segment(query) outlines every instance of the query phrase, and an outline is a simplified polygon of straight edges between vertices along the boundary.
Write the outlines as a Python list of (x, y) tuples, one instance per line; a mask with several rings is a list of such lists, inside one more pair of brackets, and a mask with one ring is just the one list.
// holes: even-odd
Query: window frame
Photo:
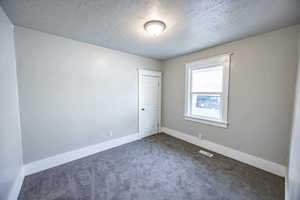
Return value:
[[(200, 60), (186, 64), (185, 87), (185, 108), (184, 119), (192, 121), (206, 124), (220, 127), (227, 128), (228, 124), (228, 107), (229, 87), (230, 65), (231, 57), (232, 53), (229, 53), (201, 60)], [(219, 66), (222, 65), (223, 69), (222, 92), (192, 92), (192, 71), (199, 69), (210, 68)], [(215, 94), (220, 95), (220, 119), (210, 118), (204, 116), (194, 115), (191, 114), (192, 100), (192, 95), (194, 94), (211, 95)]]

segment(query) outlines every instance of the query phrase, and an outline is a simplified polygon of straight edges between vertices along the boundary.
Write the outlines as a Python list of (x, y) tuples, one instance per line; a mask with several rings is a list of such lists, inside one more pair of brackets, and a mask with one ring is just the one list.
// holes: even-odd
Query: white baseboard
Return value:
[(288, 185), (288, 180), (289, 182), (288, 177), (288, 170), (286, 171), (285, 184), (285, 200), (289, 200), (289, 196)]
[[(17, 199), (22, 186), (23, 181), (25, 176), (39, 172), (59, 165), (91, 155), (112, 148), (141, 139), (140, 134), (137, 133), (126, 136), (108, 141), (99, 144), (93, 145), (69, 152), (68, 152), (29, 163), (24, 165), (15, 181), (13, 186), (9, 194), (8, 200), (15, 200)], [(247, 154), (206, 140), (201, 140), (198, 138), (185, 133), (184, 133), (164, 127), (161, 127), (162, 132), (198, 146), (226, 156), (269, 172), (280, 176), (285, 177), (286, 173), (286, 167), (276, 163), (262, 159), (258, 157)]]
[(12, 187), (8, 196), (8, 200), (17, 200), (19, 194), (24, 180), (24, 171), (23, 167), (22, 167), (17, 177), (16, 178), (14, 183)]
[(286, 167), (277, 163), (260, 158), (243, 152), (241, 152), (231, 148), (211, 142), (207, 140), (201, 140), (198, 138), (185, 133), (184, 133), (164, 127), (162, 127), (162, 132), (166, 133), (167, 134), (198, 146), (209, 150), (223, 155), (239, 161), (250, 165), (264, 170), (282, 177), (286, 177)]
[(101, 143), (100, 144), (92, 145), (79, 149), (72, 151), (64, 153), (50, 157), (40, 160), (29, 163), (24, 166), (24, 169), (25, 175), (28, 175), (36, 173), (59, 165), (85, 157), (105, 150), (112, 148), (140, 139), (140, 134), (136, 133), (130, 135), (119, 138), (118, 138)]

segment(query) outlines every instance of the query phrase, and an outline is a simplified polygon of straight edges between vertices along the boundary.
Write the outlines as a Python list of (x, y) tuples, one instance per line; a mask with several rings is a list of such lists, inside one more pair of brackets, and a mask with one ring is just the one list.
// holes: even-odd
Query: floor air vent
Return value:
[(200, 150), (199, 153), (206, 156), (211, 158), (212, 156), (213, 158), (213, 154), (203, 150)]

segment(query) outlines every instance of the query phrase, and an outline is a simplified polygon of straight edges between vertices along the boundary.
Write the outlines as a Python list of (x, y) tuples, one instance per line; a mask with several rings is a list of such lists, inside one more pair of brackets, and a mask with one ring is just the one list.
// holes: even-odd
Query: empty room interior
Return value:
[(0, 200), (300, 200), (300, 0), (45, 0), (0, 0)]

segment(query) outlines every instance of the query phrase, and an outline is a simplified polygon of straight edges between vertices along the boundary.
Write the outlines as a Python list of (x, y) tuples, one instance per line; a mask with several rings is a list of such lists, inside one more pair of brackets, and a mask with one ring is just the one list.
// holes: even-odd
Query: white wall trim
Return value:
[[(11, 190), (8, 197), (8, 200), (15, 200), (17, 199), (22, 186), (23, 181), (25, 176), (29, 175), (69, 162), (103, 151), (128, 143), (141, 139), (140, 135), (137, 133), (104, 142), (99, 144), (93, 145), (72, 151), (61, 154), (36, 161), (27, 164), (21, 169), (19, 174), (15, 181)], [(273, 162), (245, 153), (211, 142), (207, 140), (201, 140), (198, 138), (185, 133), (184, 133), (164, 127), (161, 127), (162, 132), (198, 146), (215, 152), (229, 157), (239, 161), (253, 166), (264, 170), (277, 175), (284, 177), (286, 176), (286, 167), (282, 165)]]
[(10, 191), (8, 196), (8, 200), (17, 200), (18, 198), (19, 192), (20, 194), (21, 188), (24, 180), (25, 174), (24, 176), (24, 171), (23, 166), (20, 170), (20, 171), (14, 182), (14, 183)]
[(162, 72), (150, 70), (146, 70), (146, 69), (139, 68), (138, 71), (139, 71), (139, 75), (153, 76), (160, 77), (162, 76)]
[(228, 122), (226, 121), (220, 121), (216, 120), (204, 119), (204, 118), (202, 119), (189, 116), (184, 116), (184, 120), (186, 120), (202, 123), (209, 125), (225, 128), (227, 128), (228, 124)]
[(162, 127), (162, 132), (166, 133), (167, 134), (198, 146), (212, 151), (223, 155), (239, 161), (250, 165), (261, 169), (279, 176), (284, 177), (286, 176), (286, 167), (277, 163), (260, 158), (243, 152), (238, 151), (234, 149), (217, 144), (207, 140), (201, 140), (198, 138), (194, 136), (164, 127)]
[[(288, 187), (288, 177), (286, 174), (285, 181), (285, 200), (289, 200), (289, 196)], [(288, 174), (288, 173), (287, 172), (287, 174)]]
[(114, 139), (100, 143), (95, 145), (91, 145), (83, 148), (68, 152), (60, 154), (40, 160), (29, 163), (25, 165), (24, 166), (24, 171), (25, 175), (28, 175), (36, 173), (59, 165), (85, 157), (93, 154), (113, 148), (118, 146), (138, 140), (140, 138), (138, 133), (135, 133), (130, 135)]

